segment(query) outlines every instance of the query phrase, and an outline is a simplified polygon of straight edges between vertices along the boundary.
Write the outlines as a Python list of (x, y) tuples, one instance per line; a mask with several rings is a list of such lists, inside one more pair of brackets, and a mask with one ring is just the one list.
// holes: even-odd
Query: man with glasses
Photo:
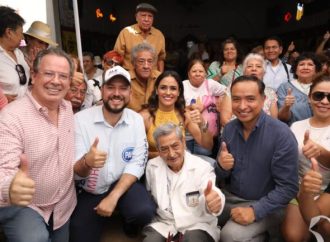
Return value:
[(100, 241), (102, 230), (109, 217), (113, 215), (116, 208), (124, 219), (124, 232), (129, 235), (134, 235), (138, 230), (151, 221), (155, 211), (155, 206), (143, 184), (138, 181), (143, 174), (148, 155), (148, 146), (142, 117), (134, 111), (126, 108), (129, 102), (131, 93), (131, 79), (128, 72), (118, 65), (105, 72), (105, 81), (101, 87), (103, 101), (103, 105), (90, 108), (77, 113), (75, 117), (75, 135), (76, 146), (74, 170), (77, 176), (81, 190), (78, 194), (78, 203), (72, 216), (70, 236), (72, 242), (89, 242)]
[(131, 56), (132, 62), (134, 68), (130, 71), (132, 91), (132, 96), (128, 107), (138, 112), (142, 109), (142, 105), (147, 103), (150, 96), (154, 88), (155, 82), (160, 73), (160, 72), (152, 68), (156, 61), (156, 53), (154, 48), (150, 45), (146, 43), (142, 43), (135, 46), (132, 50)]
[(4, 6), (0, 6), (0, 85), (9, 102), (14, 101), (15, 99), (23, 97), (27, 89), (29, 77), (30, 77), (30, 69), (24, 58), (22, 51), (18, 48), (21, 42), (24, 38), (23, 33), (23, 24), (25, 23), (24, 19), (15, 12), (15, 10)]
[(153, 67), (153, 69), (156, 69), (162, 72), (164, 71), (165, 49), (165, 39), (161, 31), (153, 27), (154, 16), (157, 12), (157, 9), (149, 3), (140, 3), (136, 8), (136, 24), (129, 26), (125, 27), (119, 34), (116, 41), (114, 48), (117, 52), (124, 56), (123, 67), (130, 71), (133, 69), (132, 61), (131, 57), (134, 46), (141, 43), (147, 43), (151, 45), (155, 50), (155, 54), (157, 58), (157, 62)]
[(69, 102), (62, 100), (69, 89), (74, 67), (70, 57), (61, 50), (52, 48), (38, 53), (33, 65), (32, 78), (32, 88), (21, 99), (17, 100), (0, 112), (0, 120), (0, 222), (8, 241), (16, 241), (65, 242), (69, 241), (69, 218), (76, 204), (76, 196), (73, 177), (74, 147), (73, 113)]

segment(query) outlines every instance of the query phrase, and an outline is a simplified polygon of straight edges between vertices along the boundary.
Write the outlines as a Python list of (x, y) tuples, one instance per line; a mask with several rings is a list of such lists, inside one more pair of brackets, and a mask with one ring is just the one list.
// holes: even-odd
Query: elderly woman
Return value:
[(226, 86), (230, 86), (231, 82), (236, 78), (242, 74), (242, 67), (241, 63), (243, 58), (242, 52), (237, 41), (232, 38), (227, 38), (221, 45), (221, 51), (219, 60), (211, 63), (208, 69), (207, 78), (215, 80)]
[(190, 133), (197, 142), (199, 144), (203, 147), (210, 149), (212, 148), (213, 144), (212, 134), (207, 130), (202, 130), (203, 123), (205, 122), (201, 117), (199, 110), (187, 110), (185, 113), (185, 101), (183, 95), (183, 87), (182, 82), (178, 74), (174, 71), (164, 71), (156, 80), (155, 87), (148, 101), (148, 103), (140, 113), (143, 117), (149, 145), (149, 158), (153, 158), (158, 155), (155, 141), (153, 138), (153, 134), (156, 128), (161, 125), (168, 122), (174, 123), (180, 127), (184, 135), (186, 129)]
[[(317, 160), (318, 171), (321, 175), (322, 181), (320, 188), (322, 192), (324, 191), (330, 182), (330, 76), (318, 76), (313, 80), (313, 84), (310, 86), (310, 90), (308, 98), (310, 104), (314, 115), (307, 119), (296, 122), (292, 124), (291, 128), (298, 142), (299, 152), (299, 174), (301, 180), (311, 168), (316, 166), (311, 163), (312, 158)], [(308, 229), (308, 225), (304, 221), (298, 206), (297, 200), (293, 200), (288, 206), (286, 212), (286, 216), (283, 225), (283, 234), (287, 242), (288, 241), (308, 241), (310, 234)], [(298, 199), (299, 205), (302, 201)]]
[[(266, 63), (264, 59), (261, 55), (253, 53), (249, 53), (244, 60), (243, 65), (243, 71), (244, 75), (252, 75), (257, 77), (262, 82), (265, 72), (266, 68)], [(275, 92), (272, 88), (266, 87), (264, 92), (266, 97), (263, 108), (264, 112), (273, 117), (277, 118), (278, 113), (277, 102), (277, 96)], [(229, 122), (232, 118), (231, 101), (230, 96), (230, 92), (223, 100), (221, 104), (220, 112), (220, 116), (221, 124), (224, 125)]]
[[(202, 114), (204, 119), (207, 121), (202, 129), (208, 129), (212, 134), (215, 141), (216, 141), (219, 134), (218, 105), (221, 98), (225, 95), (226, 87), (215, 81), (211, 79), (206, 79), (206, 70), (203, 61), (199, 59), (193, 59), (188, 66), (188, 76), (189, 80), (183, 81), (184, 91), (184, 96), (187, 108), (189, 109), (197, 107)], [(186, 137), (187, 147), (193, 154), (203, 155), (208, 156), (212, 156), (212, 149), (206, 149), (200, 146), (191, 134), (187, 133)]]
[(22, 39), (24, 38), (23, 33), (23, 24), (25, 23), (24, 19), (15, 12), (15, 10), (4, 6), (0, 6), (0, 85), (9, 102), (21, 97), (24, 95), (27, 89), (28, 82), (30, 75), (30, 69), (24, 58), (23, 53), (19, 49), (20, 44)]
[(308, 96), (314, 75), (321, 70), (321, 64), (315, 54), (310, 52), (305, 52), (300, 55), (296, 60), (291, 68), (291, 72), (294, 73), (294, 80), (286, 82), (281, 84), (277, 91), (278, 99), (278, 103), (279, 113), (278, 118), (282, 121), (287, 123), (290, 125), (294, 122), (308, 118), (312, 116), (312, 111), (308, 100)]

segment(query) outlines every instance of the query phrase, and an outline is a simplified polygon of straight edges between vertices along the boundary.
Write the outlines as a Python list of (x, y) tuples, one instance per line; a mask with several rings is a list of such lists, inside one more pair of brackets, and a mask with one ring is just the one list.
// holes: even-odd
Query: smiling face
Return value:
[(279, 57), (282, 52), (283, 49), (282, 46), (279, 45), (278, 41), (269, 39), (265, 43), (264, 48), (264, 52), (266, 59), (267, 59), (272, 62), (278, 60)]
[(176, 172), (180, 171), (183, 165), (184, 161), (184, 154), (185, 146), (183, 140), (177, 137), (175, 131), (174, 131), (167, 135), (161, 136), (160, 136), (157, 141), (159, 154), (163, 161), (168, 165), (170, 169)]
[(121, 113), (128, 104), (130, 100), (131, 90), (130, 86), (127, 80), (123, 79), (125, 78), (120, 76), (114, 76), (111, 81), (107, 81), (102, 87), (102, 95), (104, 106), (104, 107), (108, 112), (116, 114)]
[(240, 82), (235, 84), (231, 89), (232, 107), (233, 112), (241, 122), (242, 122), (243, 126), (248, 126), (250, 127), (255, 125), (262, 109), (264, 104), (264, 96), (259, 93), (259, 89), (257, 83), (250, 81)]
[(313, 60), (309, 59), (305, 59), (298, 62), (296, 69), (296, 74), (299, 80), (311, 80), (313, 76), (314, 76), (316, 72), (316, 68), (314, 63)]
[(170, 76), (167, 76), (161, 80), (157, 88), (158, 97), (159, 101), (159, 108), (162, 110), (171, 110), (173, 109), (180, 93), (178, 84), (174, 77)]
[(314, 93), (318, 92), (322, 92), (328, 94), (330, 94), (330, 82), (328, 81), (323, 81), (319, 83), (313, 88), (311, 95), (309, 98), (310, 103), (313, 111), (313, 116), (321, 120), (326, 120), (330, 121), (330, 103), (328, 99), (327, 101), (327, 97), (324, 97), (322, 100), (318, 101), (313, 100), (313, 98), (311, 96), (313, 96)]
[(224, 47), (223, 53), (225, 61), (235, 61), (237, 57), (237, 50), (234, 44), (232, 43), (226, 43)]
[(70, 72), (70, 66), (66, 58), (52, 54), (48, 54), (41, 59), (39, 67), (37, 72), (33, 72), (31, 76), (33, 85), (32, 90), (32, 94), (39, 104), (47, 107), (51, 107), (59, 105), (61, 101), (69, 90), (71, 81)]

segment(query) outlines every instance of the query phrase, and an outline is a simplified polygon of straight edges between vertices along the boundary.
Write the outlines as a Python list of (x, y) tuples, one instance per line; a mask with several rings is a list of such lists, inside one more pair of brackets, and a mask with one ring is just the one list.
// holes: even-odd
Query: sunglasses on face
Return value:
[(314, 92), (313, 94), (312, 92), (311, 98), (312, 96), (312, 100), (317, 101), (321, 101), (326, 97), (329, 103), (330, 101), (330, 93), (322, 92)]
[(27, 81), (27, 79), (24, 68), (22, 65), (18, 64), (15, 67), (16, 70), (18, 74), (20, 82), (21, 85), (25, 85)]

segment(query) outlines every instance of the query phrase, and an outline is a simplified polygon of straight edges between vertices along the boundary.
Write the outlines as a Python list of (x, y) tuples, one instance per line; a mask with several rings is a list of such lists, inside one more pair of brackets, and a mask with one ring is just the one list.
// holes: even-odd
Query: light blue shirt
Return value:
[[(88, 152), (96, 137), (99, 137), (98, 149), (104, 151), (108, 154), (106, 162), (103, 168), (95, 168), (88, 177), (80, 181), (80, 185), (85, 190), (94, 194), (101, 194), (107, 191), (112, 183), (118, 180), (123, 173), (130, 174), (139, 178), (143, 175), (148, 155), (148, 146), (143, 119), (139, 114), (129, 109), (125, 108), (120, 119), (114, 127), (107, 123), (103, 115), (102, 106), (96, 106), (79, 112), (75, 116), (75, 139), (76, 145), (75, 156), (75, 160), (79, 160), (84, 154)], [(75, 177), (79, 179), (83, 178)]]
[[(274, 69), (269, 61), (266, 61), (266, 70), (265, 74), (263, 78), (263, 81), (266, 86), (271, 88), (275, 90), (276, 91), (281, 84), (288, 81), (288, 77), (287, 73), (283, 64), (280, 59), (280, 61), (276, 69), (274, 71)], [(287, 64), (286, 64), (289, 76), (289, 79), (292, 80), (293, 78), (293, 76), (291, 72), (290, 73), (291, 67), (291, 65)]]

